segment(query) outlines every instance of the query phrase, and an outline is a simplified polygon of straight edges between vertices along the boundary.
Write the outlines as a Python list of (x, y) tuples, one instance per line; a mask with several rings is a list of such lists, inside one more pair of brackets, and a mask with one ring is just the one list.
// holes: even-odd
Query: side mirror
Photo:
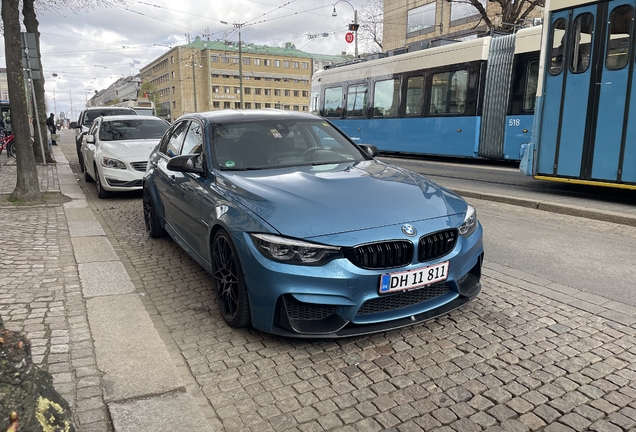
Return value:
[(359, 144), (359, 148), (360, 147), (365, 151), (367, 155), (373, 158), (379, 154), (379, 152), (376, 146), (368, 144)]
[(186, 155), (176, 156), (170, 159), (167, 164), (166, 167), (168, 170), (178, 172), (187, 172), (192, 173), (199, 174), (203, 175), (205, 171), (202, 167), (196, 165), (196, 161), (201, 155), (195, 154), (193, 155)]
[(94, 135), (86, 135), (86, 142), (92, 144), (96, 143), (95, 142), (95, 138)]
[(70, 124), (70, 128), (73, 129), (78, 128), (78, 123), (76, 122), (71, 122)]

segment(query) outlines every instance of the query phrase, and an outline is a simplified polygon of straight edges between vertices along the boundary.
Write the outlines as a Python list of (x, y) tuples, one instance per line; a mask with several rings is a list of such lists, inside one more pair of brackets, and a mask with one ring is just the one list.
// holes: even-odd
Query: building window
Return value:
[(220, 102), (216, 101), (214, 101), (213, 104), (213, 108), (220, 108)]
[(240, 109), (240, 102), (234, 102), (234, 108), (236, 109)]
[(228, 86), (224, 86), (223, 89), (224, 89), (224, 93), (229, 94), (230, 92), (230, 87)]
[(255, 103), (255, 109), (261, 109), (261, 103)]
[[(455, 21), (467, 18), (473, 17), (480, 16), (480, 14), (476, 7), (469, 3), (457, 2), (451, 2), (451, 24)], [(485, 11), (487, 7), (487, 0), (479, 0)]]
[(225, 56), (222, 56), (221, 58), (221, 62), (224, 63), (229, 63), (229, 58)]
[(170, 58), (171, 64), (174, 64), (174, 58), (172, 55)]
[(294, 111), (299, 111), (299, 107), (300, 108), (298, 105), (294, 105), (293, 108)]
[(290, 90), (284, 90), (284, 96), (289, 97), (290, 95)]
[(422, 34), (430, 31), (434, 31), (435, 21), (436, 5), (435, 1), (426, 5), (409, 10), (407, 17), (407, 37), (414, 36), (416, 35), (412, 33)]
[(212, 57), (211, 55), (211, 62), (218, 62), (218, 56), (213, 55)]
[(176, 101), (173, 101), (173, 109), (176, 109)]
[(234, 87), (234, 93), (236, 94), (240, 94), (240, 87)]
[(265, 59), (264, 61), (264, 65), (267, 66), (271, 66), (271, 60), (269, 59)]
[(280, 67), (280, 60), (274, 60), (274, 67)]
[(290, 64), (290, 62), (288, 61), (283, 61), (283, 67), (288, 68), (289, 68)]
[(247, 57), (243, 57), (243, 64), (246, 65), (250, 65), (251, 59), (252, 58)]
[(308, 91), (304, 90), (302, 92), (302, 96), (304, 97), (308, 97), (309, 95)]
[(265, 108), (271, 108), (271, 103), (265, 103)]
[(274, 95), (276, 96), (280, 96), (281, 93), (279, 89), (275, 89), (274, 91)]
[(303, 106), (302, 109), (302, 111), (306, 111), (304, 112), (308, 111), (308, 106)]
[(251, 104), (250, 102), (246, 102), (244, 103), (245, 109), (251, 109)]
[(214, 86), (212, 87), (213, 93), (219, 93), (219, 86)]
[(299, 97), (300, 92), (298, 90), (294, 90), (293, 93), (294, 97)]
[(261, 80), (261, 77), (254, 77), (254, 80)]
[(284, 105), (283, 108), (285, 110), (290, 110), (290, 105)]
[(259, 58), (254, 58), (254, 64), (255, 66), (259, 66), (261, 63), (261, 59)]
[(295, 61), (292, 63), (293, 67), (294, 68), (299, 68), (299, 62)]
[(282, 80), (279, 78), (274, 78), (275, 83), (276, 82), (280, 82)]
[(223, 108), (226, 109), (230, 109), (231, 107), (230, 102), (224, 102), (224, 104)]
[(255, 95), (261, 95), (261, 88), (256, 88), (254, 89), (255, 91)]
[(302, 69), (303, 69), (307, 70), (309, 67), (309, 66), (308, 62), (302, 62)]
[(246, 88), (248, 87), (244, 88), (244, 94), (251, 94), (251, 88)]
[(266, 96), (270, 96), (271, 94), (271, 89), (264, 89), (264, 93)]

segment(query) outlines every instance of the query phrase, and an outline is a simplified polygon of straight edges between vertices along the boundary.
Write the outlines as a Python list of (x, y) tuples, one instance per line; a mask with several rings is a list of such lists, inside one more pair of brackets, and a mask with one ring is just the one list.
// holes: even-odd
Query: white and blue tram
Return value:
[(553, 0), (546, 2), (545, 27), (540, 62), (540, 80), (537, 90), (537, 113), (532, 141), (521, 163), (522, 172), (539, 179), (588, 184), (630, 189), (636, 189), (636, 106), (632, 107), (631, 102), (636, 100), (636, 87), (634, 83), (634, 0), (587, 1), (583, 0)]
[(541, 26), (519, 30), (516, 34), (497, 37), (485, 37), (357, 63), (334, 67), (317, 72), (312, 79), (311, 111), (327, 118), (357, 142), (375, 145), (384, 155), (393, 153), (507, 160), (519, 161), (521, 157), (521, 150), (531, 139), (539, 65)]

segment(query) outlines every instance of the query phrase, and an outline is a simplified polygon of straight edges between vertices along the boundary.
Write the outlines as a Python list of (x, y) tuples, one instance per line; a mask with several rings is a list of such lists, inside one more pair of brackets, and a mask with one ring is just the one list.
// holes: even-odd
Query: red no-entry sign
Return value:
[(347, 43), (352, 43), (354, 40), (354, 33), (352, 32), (347, 32), (345, 36), (345, 39)]

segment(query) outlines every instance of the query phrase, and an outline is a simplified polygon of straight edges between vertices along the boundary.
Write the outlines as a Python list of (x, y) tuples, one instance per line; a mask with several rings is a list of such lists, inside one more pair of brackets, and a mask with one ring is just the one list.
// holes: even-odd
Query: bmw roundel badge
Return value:
[(417, 234), (417, 230), (412, 226), (408, 224), (406, 224), (402, 226), (402, 232), (406, 235), (410, 237), (412, 237), (416, 235)]

